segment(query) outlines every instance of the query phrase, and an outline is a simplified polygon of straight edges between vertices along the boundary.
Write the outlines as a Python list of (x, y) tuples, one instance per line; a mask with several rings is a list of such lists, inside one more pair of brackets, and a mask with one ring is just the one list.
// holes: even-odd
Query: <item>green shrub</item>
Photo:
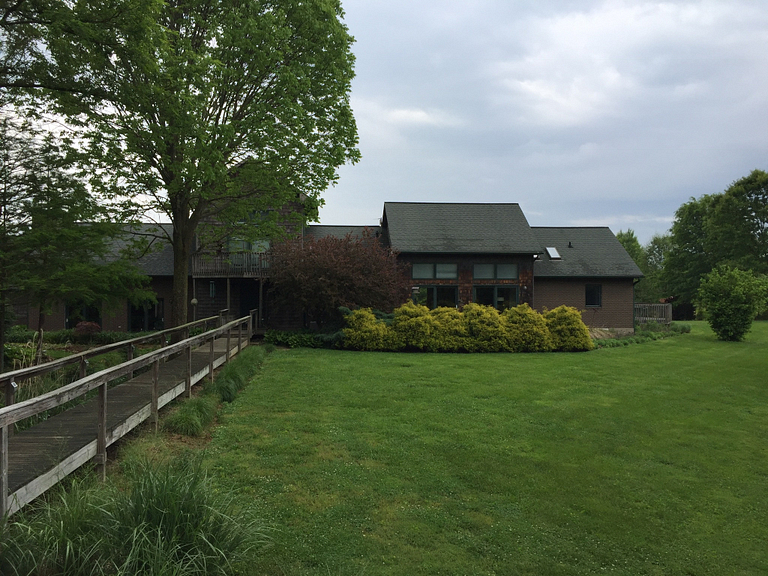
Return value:
[(20, 325), (16, 325), (11, 327), (7, 330), (5, 335), (6, 343), (11, 343), (24, 344), (33, 341), (36, 333), (34, 330), (30, 330), (24, 326)]
[(343, 343), (345, 347), (357, 350), (378, 351), (396, 350), (400, 348), (394, 330), (385, 324), (385, 322), (377, 319), (371, 310), (366, 308), (355, 310), (345, 317), (348, 326), (343, 329), (344, 339)]
[(283, 346), (291, 348), (307, 347), (308, 348), (317, 348), (322, 347), (324, 340), (319, 338), (319, 334), (306, 330), (287, 331), (269, 330), (265, 333), (264, 342), (279, 346)]
[(43, 337), (44, 341), (53, 344), (65, 344), (70, 343), (75, 341), (74, 329), (64, 329), (55, 331), (45, 332)]
[(701, 306), (704, 310), (708, 322), (719, 339), (727, 341), (741, 341), (749, 330), (756, 315), (765, 308), (768, 297), (768, 283), (758, 278), (750, 271), (744, 271), (724, 266), (712, 270), (702, 281), (698, 294)]
[(670, 330), (677, 333), (684, 334), (690, 333), (691, 329), (691, 324), (684, 324), (672, 323), (670, 326)]
[(437, 320), (426, 306), (414, 304), (413, 302), (409, 302), (395, 309), (391, 327), (397, 339), (406, 350), (419, 351), (436, 351), (436, 344), (433, 340), (437, 337), (436, 332), (439, 327)]
[(507, 339), (506, 349), (515, 352), (545, 352), (553, 349), (552, 337), (544, 317), (525, 303), (516, 307), (507, 309), (501, 314), (502, 323), (506, 329)]
[(580, 312), (575, 308), (562, 305), (550, 311), (545, 311), (543, 315), (552, 338), (552, 345), (555, 350), (568, 352), (593, 350), (594, 346), (587, 327), (582, 320)]
[(507, 336), (498, 311), (491, 306), (485, 306), (472, 303), (465, 306), (462, 311), (467, 329), (467, 336), (466, 347), (469, 352), (497, 352), (507, 350)]
[(439, 307), (430, 311), (430, 314), (435, 321), (436, 327), (434, 334), (430, 341), (428, 350), (432, 352), (457, 352), (467, 350), (467, 337), (468, 333), (466, 324), (462, 313), (454, 308), (450, 307)]

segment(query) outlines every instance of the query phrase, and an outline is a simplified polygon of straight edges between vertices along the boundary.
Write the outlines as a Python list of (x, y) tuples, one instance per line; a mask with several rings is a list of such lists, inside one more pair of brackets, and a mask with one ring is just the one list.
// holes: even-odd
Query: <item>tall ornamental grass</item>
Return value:
[(41, 502), (36, 509), (23, 512), (3, 524), (0, 545), (0, 573), (9, 576), (37, 576), (60, 575), (72, 576), (195, 575), (234, 575), (247, 564), (266, 539), (262, 528), (249, 510), (236, 505), (232, 495), (213, 486), (197, 459), (183, 458), (175, 462), (159, 465), (142, 460), (123, 465), (128, 487), (118, 487), (114, 483), (97, 484), (87, 480), (75, 480), (68, 488)]

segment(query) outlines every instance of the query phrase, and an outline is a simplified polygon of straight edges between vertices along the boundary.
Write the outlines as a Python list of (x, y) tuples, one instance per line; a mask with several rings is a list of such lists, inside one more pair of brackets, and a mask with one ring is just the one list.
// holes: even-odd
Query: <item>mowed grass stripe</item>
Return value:
[(763, 574), (768, 572), (768, 323), (757, 323), (745, 343), (719, 343), (704, 324), (696, 323), (691, 334), (641, 345), (576, 354), (488, 355), (393, 354), (300, 349), (273, 353), (258, 378), (226, 411), (206, 458), (210, 469), (260, 508), (264, 518), (274, 527), (273, 540), (252, 574), (726, 574)]

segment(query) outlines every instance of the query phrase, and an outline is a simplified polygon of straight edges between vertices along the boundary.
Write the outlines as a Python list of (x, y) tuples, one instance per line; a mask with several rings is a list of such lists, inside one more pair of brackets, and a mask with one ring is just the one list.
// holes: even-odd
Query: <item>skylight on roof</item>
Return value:
[(551, 260), (559, 260), (562, 258), (561, 257), (558, 251), (555, 247), (546, 247), (546, 251), (548, 255)]

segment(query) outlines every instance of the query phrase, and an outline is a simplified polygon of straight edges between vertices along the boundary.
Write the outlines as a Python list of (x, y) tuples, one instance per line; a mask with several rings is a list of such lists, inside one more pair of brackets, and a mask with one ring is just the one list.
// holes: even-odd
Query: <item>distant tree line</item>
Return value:
[(729, 270), (742, 271), (749, 277), (759, 280), (768, 274), (768, 173), (755, 169), (751, 174), (734, 182), (724, 192), (692, 198), (677, 209), (669, 233), (654, 236), (645, 246), (641, 245), (632, 230), (620, 231), (616, 236), (646, 276), (636, 286), (636, 301), (655, 302), (663, 300), (672, 302), (677, 317), (692, 318), (698, 307), (702, 309), (707, 298), (701, 293), (702, 283), (711, 287), (712, 283), (704, 283), (713, 272), (720, 279)]

